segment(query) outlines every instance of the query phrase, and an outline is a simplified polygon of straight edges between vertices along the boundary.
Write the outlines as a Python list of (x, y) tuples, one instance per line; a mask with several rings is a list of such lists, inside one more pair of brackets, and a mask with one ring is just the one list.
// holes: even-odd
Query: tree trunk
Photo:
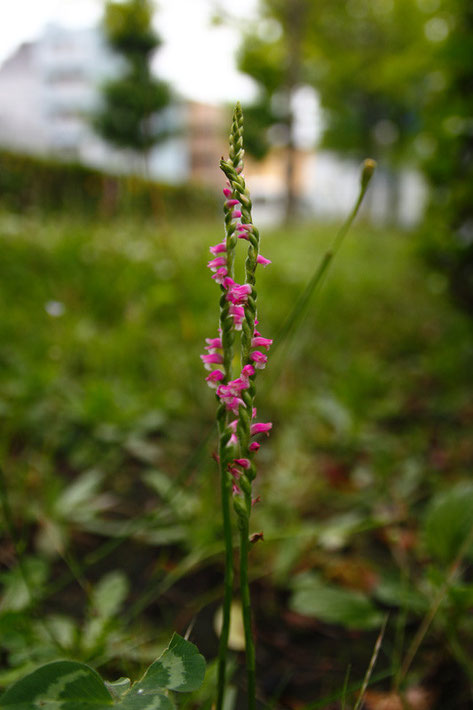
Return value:
[(298, 201), (296, 174), (296, 149), (294, 131), (295, 120), (292, 104), (294, 93), (301, 81), (301, 67), (302, 63), (301, 48), (304, 24), (308, 7), (307, 0), (293, 0), (287, 4), (287, 11), (286, 18), (288, 42), (286, 93), (287, 101), (285, 122), (287, 131), (286, 158), (286, 183), (285, 206), (285, 224), (292, 222), (297, 215)]

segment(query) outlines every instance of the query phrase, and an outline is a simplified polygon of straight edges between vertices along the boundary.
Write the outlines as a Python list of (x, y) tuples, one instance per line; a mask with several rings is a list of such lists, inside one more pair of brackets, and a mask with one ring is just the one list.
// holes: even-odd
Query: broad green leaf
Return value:
[[(473, 484), (460, 484), (450, 490), (435, 497), (431, 503), (424, 521), (423, 539), (430, 553), (439, 562), (446, 564), (453, 561), (470, 534), (473, 526)], [(465, 552), (465, 556), (471, 558), (473, 554), (473, 539)]]
[(290, 604), (292, 609), (298, 613), (308, 616), (317, 618), (327, 623), (336, 624), (352, 629), (368, 629), (376, 627), (382, 623), (383, 617), (366, 596), (360, 592), (341, 588), (327, 584), (315, 575), (309, 573), (298, 576), (294, 583), (294, 590)]
[(177, 634), (174, 634), (169, 645), (160, 658), (149, 667), (144, 676), (133, 688), (131, 692), (141, 693), (141, 691), (146, 693), (153, 689), (164, 688), (181, 692), (189, 692), (197, 689), (202, 684), (205, 672), (205, 661), (195, 645), (184, 639)]
[(98, 673), (88, 666), (82, 663), (71, 661), (57, 661), (42, 666), (11, 686), (0, 699), (0, 710), (33, 710), (37, 708), (43, 710), (102, 710), (113, 705), (112, 697), (105, 687), (104, 683)]
[(70, 518), (71, 516), (75, 519), (81, 519), (89, 517), (90, 502), (98, 493), (104, 476), (103, 473), (95, 469), (91, 469), (83, 473), (64, 489), (58, 498), (55, 506), (62, 519)]
[(48, 571), (48, 566), (47, 562), (38, 557), (24, 558), (23, 567), (17, 566), (6, 573), (2, 574), (2, 579), (4, 586), (4, 593), (0, 602), (0, 611), (19, 611), (26, 608), (32, 603), (32, 594), (36, 600), (41, 597), (44, 585), (47, 579)]
[(120, 609), (128, 593), (128, 582), (126, 577), (123, 572), (116, 570), (104, 576), (97, 585), (92, 594), (92, 605), (97, 615), (103, 618), (109, 618), (114, 616)]
[(386, 605), (396, 607), (416, 613), (425, 613), (429, 607), (429, 600), (420, 592), (409, 584), (407, 580), (403, 580), (398, 576), (385, 576), (376, 587), (374, 591), (375, 597)]

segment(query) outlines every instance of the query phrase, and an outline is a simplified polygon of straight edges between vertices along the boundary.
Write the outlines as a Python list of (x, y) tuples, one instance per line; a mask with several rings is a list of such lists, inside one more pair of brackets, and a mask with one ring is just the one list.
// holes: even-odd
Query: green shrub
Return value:
[(58, 161), (0, 150), (0, 204), (5, 208), (23, 213), (33, 211), (81, 213), (94, 218), (100, 217), (105, 218), (117, 215), (171, 217), (183, 215), (213, 216), (217, 214), (217, 200), (210, 190), (198, 185), (189, 184), (173, 185), (148, 181), (135, 176), (112, 175), (77, 163)]

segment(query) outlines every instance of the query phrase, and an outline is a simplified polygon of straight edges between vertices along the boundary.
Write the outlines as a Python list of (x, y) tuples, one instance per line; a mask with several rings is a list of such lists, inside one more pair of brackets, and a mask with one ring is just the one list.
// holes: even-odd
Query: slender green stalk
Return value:
[(231, 607), (233, 591), (233, 546), (232, 541), (231, 502), (232, 484), (227, 469), (227, 456), (226, 452), (227, 444), (225, 433), (227, 423), (219, 420), (219, 460), (221, 491), (221, 499), (225, 553), (224, 594), (222, 612), (222, 625), (219, 642), (218, 663), (217, 710), (222, 710), (224, 701), (226, 678), (227, 653), (231, 616)]
[(473, 524), (460, 547), (456, 556), (449, 568), (444, 581), (433, 600), (430, 608), (424, 618), (408, 649), (402, 665), (396, 676), (394, 686), (398, 693), (405, 679), (416, 654), (420, 647), (436, 615), (440, 608), (451, 585), (458, 573), (465, 556), (473, 542)]
[(385, 619), (378, 635), (368, 668), (364, 677), (362, 687), (354, 708), (354, 710), (360, 710), (363, 702), (366, 691), (368, 687), (381, 646), (385, 631), (388, 619), (388, 614)]
[(248, 575), (249, 528), (249, 516), (239, 515), (240, 541), (240, 582), (243, 620), (245, 639), (245, 643), (247, 674), (247, 684), (248, 710), (254, 710), (255, 706), (256, 684), (255, 657), (255, 647), (252, 629), (252, 623), (251, 602)]
[(356, 201), (350, 213), (334, 238), (331, 248), (326, 251), (310, 280), (296, 302), (288, 317), (287, 317), (278, 334), (272, 351), (283, 344), (301, 323), (308, 304), (313, 294), (321, 284), (332, 262), (340, 248), (358, 213), (365, 196), (376, 165), (375, 161), (368, 159), (364, 160), (360, 183), (360, 190)]

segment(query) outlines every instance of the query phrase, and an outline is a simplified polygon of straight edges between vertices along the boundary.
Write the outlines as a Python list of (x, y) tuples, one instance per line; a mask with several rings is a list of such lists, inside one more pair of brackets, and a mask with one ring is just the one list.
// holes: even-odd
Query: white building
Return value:
[[(49, 24), (37, 41), (23, 44), (0, 68), (0, 145), (16, 150), (68, 159), (75, 159), (86, 164), (118, 172), (130, 170), (130, 156), (123, 151), (114, 150), (94, 133), (90, 120), (100, 101), (100, 85), (120, 70), (120, 59), (114, 56), (107, 47), (99, 31), (95, 29), (71, 30)], [(184, 138), (177, 132), (176, 136), (152, 152), (150, 163), (153, 176), (171, 182), (185, 180), (189, 171), (189, 160)], [(184, 124), (183, 105), (175, 104), (163, 118), (176, 129)]]
[[(98, 29), (70, 30), (50, 24), (37, 41), (22, 45), (0, 68), (0, 145), (14, 150), (76, 160), (112, 172), (131, 172), (136, 164), (129, 152), (113, 149), (93, 132), (90, 118), (99, 105), (101, 84), (120, 70), (120, 59), (111, 53)], [(222, 180), (217, 160), (226, 150), (225, 136), (229, 118), (222, 107), (181, 100), (173, 103), (162, 117), (174, 135), (152, 151), (149, 162), (151, 177), (173, 183), (193, 180), (219, 187)], [(328, 220), (346, 214), (357, 193), (359, 181), (359, 166), (349, 161), (343, 161), (331, 154), (313, 152), (313, 137), (299, 150), (296, 171), (298, 193), (306, 215)], [(286, 180), (284, 151), (276, 147), (262, 164), (247, 162), (247, 174), (258, 218), (278, 222), (282, 215)], [(409, 227), (421, 219), (426, 189), (420, 177), (416, 172), (403, 171), (400, 176), (398, 222)], [(390, 186), (388, 176), (379, 168), (364, 208), (372, 218), (382, 222), (389, 213)], [(316, 111), (308, 112), (306, 104), (297, 115), (310, 116), (311, 125), (320, 120)]]

